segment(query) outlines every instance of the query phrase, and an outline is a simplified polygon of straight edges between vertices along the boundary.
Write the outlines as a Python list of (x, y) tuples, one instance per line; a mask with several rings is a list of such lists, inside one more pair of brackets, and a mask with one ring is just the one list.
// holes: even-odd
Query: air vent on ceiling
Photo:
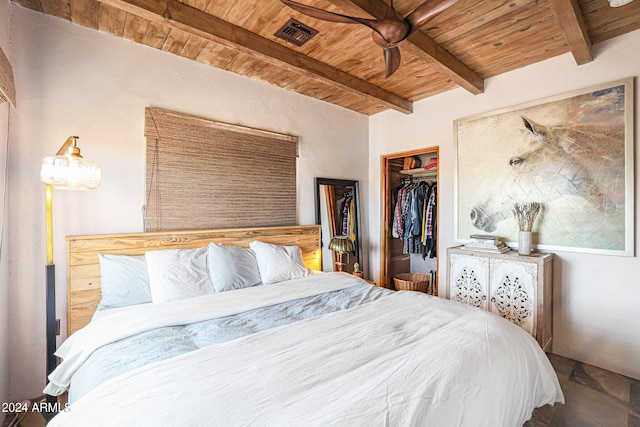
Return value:
[(302, 46), (319, 32), (306, 25), (292, 18), (273, 35), (298, 46)]

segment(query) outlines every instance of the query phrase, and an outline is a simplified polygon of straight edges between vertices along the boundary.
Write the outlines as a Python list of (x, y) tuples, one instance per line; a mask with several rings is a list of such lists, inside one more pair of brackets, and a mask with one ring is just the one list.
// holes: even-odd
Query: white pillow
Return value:
[(211, 281), (216, 292), (221, 292), (253, 286), (261, 284), (261, 278), (255, 254), (253, 249), (210, 243), (208, 247), (208, 264)]
[(261, 277), (263, 284), (269, 284), (307, 276), (311, 274), (311, 270), (307, 268), (303, 261), (301, 249), (297, 246), (280, 246), (257, 241), (252, 241), (249, 246), (255, 253)]
[(101, 276), (101, 286), (102, 298), (97, 310), (102, 310), (131, 305), (149, 303), (152, 301), (146, 262), (144, 256), (135, 256), (104, 254), (98, 254), (99, 260)]
[(145, 253), (149, 276), (152, 302), (157, 303), (204, 295), (215, 292), (210, 279), (207, 266), (207, 247), (194, 249), (173, 249), (149, 251)]

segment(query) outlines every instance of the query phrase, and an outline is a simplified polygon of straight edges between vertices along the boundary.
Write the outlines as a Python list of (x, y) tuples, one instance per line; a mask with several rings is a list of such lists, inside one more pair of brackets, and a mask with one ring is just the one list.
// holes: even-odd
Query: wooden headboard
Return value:
[(281, 245), (295, 245), (301, 248), (306, 265), (312, 269), (321, 270), (320, 225), (310, 226), (291, 226), (229, 229), (161, 232), (74, 236), (67, 236), (67, 334), (69, 335), (89, 323), (101, 299), (100, 268), (98, 254), (102, 253), (126, 255), (143, 255), (146, 251), (165, 249), (187, 249), (203, 247), (212, 242), (233, 246), (248, 247), (250, 242), (254, 240)]

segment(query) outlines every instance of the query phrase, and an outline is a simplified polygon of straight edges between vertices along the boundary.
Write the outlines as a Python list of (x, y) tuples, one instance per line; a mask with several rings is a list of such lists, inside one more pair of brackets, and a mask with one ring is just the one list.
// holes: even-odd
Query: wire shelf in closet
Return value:
[(414, 169), (401, 170), (398, 172), (405, 175), (409, 175), (413, 177), (437, 178), (437, 168), (433, 168), (425, 170), (424, 168), (416, 168)]

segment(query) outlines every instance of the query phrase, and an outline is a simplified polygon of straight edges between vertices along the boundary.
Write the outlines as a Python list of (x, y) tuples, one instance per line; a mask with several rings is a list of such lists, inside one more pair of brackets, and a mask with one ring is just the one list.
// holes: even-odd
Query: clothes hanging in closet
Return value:
[(430, 184), (425, 181), (415, 181), (408, 180), (399, 186), (392, 190), (394, 212), (392, 228), (392, 237), (403, 239), (403, 254), (421, 254), (423, 258), (436, 256), (436, 235), (437, 211), (436, 207), (437, 195), (437, 185), (435, 181)]
[(357, 241), (356, 237), (357, 233), (355, 201), (352, 192), (346, 192), (339, 200), (340, 206), (339, 229), (340, 235), (347, 236), (353, 241)]

